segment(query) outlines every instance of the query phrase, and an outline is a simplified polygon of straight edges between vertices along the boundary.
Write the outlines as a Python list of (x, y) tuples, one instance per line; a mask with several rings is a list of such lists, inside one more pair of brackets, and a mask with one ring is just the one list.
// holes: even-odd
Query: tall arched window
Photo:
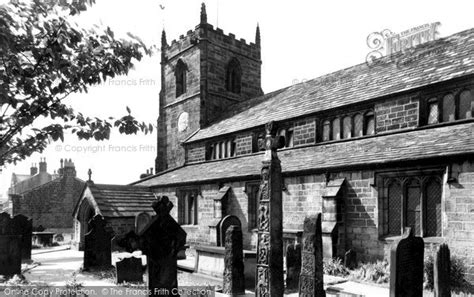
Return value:
[(375, 134), (375, 122), (374, 113), (371, 111), (370, 111), (366, 113), (364, 117), (364, 135), (371, 135)]
[(458, 119), (463, 119), (472, 118), (472, 114), (474, 107), (474, 97), (471, 91), (467, 90), (460, 92), (459, 99), (459, 114)]
[(405, 196), (406, 200), (406, 223), (407, 227), (411, 227), (415, 235), (421, 235), (421, 219), (422, 221), (421, 212), (421, 200), (420, 202), (421, 194), (421, 188), (420, 183), (418, 179), (412, 178), (406, 185), (406, 192)]
[(332, 140), (336, 140), (340, 139), (340, 119), (338, 118), (334, 118), (332, 122)]
[(352, 118), (349, 116), (345, 116), (343, 120), (343, 137), (344, 139), (351, 138), (352, 136)]
[(359, 113), (354, 116), (354, 136), (357, 137), (363, 136), (363, 118), (362, 114)]
[(425, 197), (426, 212), (425, 227), (425, 236), (441, 236), (441, 195), (442, 191), (440, 182), (438, 179), (432, 178), (427, 182), (425, 189), (426, 192)]
[(388, 235), (396, 235), (400, 234), (401, 230), (402, 205), (402, 189), (400, 184), (396, 181), (392, 181), (388, 188), (388, 221), (387, 219), (388, 225)]
[(241, 80), (242, 72), (241, 67), (239, 61), (235, 58), (233, 58), (229, 63), (227, 67), (226, 85), (226, 89), (231, 92), (233, 93), (240, 94), (241, 90)]
[(187, 66), (181, 59), (177, 62), (175, 70), (176, 86), (176, 97), (178, 97), (186, 92), (186, 78)]
[(432, 98), (428, 100), (428, 124), (434, 124), (439, 123), (439, 106), (438, 101), (436, 98)]
[(329, 120), (325, 120), (323, 124), (323, 141), (330, 141), (331, 125)]
[(444, 96), (443, 101), (443, 116), (442, 118), (443, 122), (450, 122), (455, 120), (455, 99), (453, 95), (452, 94), (448, 94)]

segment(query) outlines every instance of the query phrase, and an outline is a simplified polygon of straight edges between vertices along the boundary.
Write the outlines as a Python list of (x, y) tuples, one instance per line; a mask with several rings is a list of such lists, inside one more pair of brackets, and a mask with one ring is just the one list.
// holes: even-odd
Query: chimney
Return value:
[(38, 169), (33, 162), (30, 168), (30, 175), (33, 176), (37, 174), (38, 173)]
[(47, 172), (47, 167), (46, 158), (40, 158), (39, 166), (39, 170), (40, 174), (42, 172)]
[(64, 163), (63, 174), (66, 176), (70, 176), (75, 177), (76, 175), (76, 173), (75, 166), (71, 159), (68, 160), (66, 159), (65, 158)]

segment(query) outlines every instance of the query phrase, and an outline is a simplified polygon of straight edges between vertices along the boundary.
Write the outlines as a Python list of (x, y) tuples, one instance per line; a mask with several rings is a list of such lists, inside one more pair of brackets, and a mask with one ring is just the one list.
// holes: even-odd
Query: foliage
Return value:
[(374, 263), (367, 263), (361, 264), (358, 268), (351, 272), (351, 278), (358, 280), (378, 283), (379, 284), (388, 283), (390, 278), (390, 267), (388, 262), (384, 260), (385, 261), (378, 261)]
[[(150, 50), (135, 35), (129, 34), (130, 40), (118, 39), (110, 28), (102, 29), (98, 27), (91, 29), (80, 28), (74, 21), (77, 16), (93, 4), (96, 0), (48, 1), (11, 0), (6, 4), (0, 5), (0, 166), (22, 160), (34, 153), (43, 151), (51, 141), (64, 140), (64, 132), (69, 131), (82, 139), (104, 140), (109, 138), (111, 129), (115, 127), (123, 134), (135, 134), (139, 131), (146, 133), (152, 132), (153, 126), (138, 122), (132, 115), (129, 107), (126, 115), (118, 119), (110, 118), (106, 119), (92, 118), (75, 111), (64, 103), (64, 99), (74, 92), (87, 92), (88, 88), (119, 75), (126, 75), (133, 66), (134, 61), (139, 61), (144, 54), (151, 54)], [(49, 124), (40, 127), (39, 119), (45, 119)]]
[[(466, 268), (465, 264), (462, 259), (455, 255), (451, 255), (451, 259), (450, 280), (451, 290), (456, 292), (463, 291), (467, 291), (473, 293), (473, 288), (465, 278)], [(434, 258), (433, 253), (425, 257), (424, 268), (424, 275), (425, 281), (424, 286), (426, 289), (433, 290), (434, 288)]]
[(324, 274), (328, 274), (329, 275), (345, 277), (345, 276), (349, 275), (349, 271), (343, 264), (341, 259), (339, 258), (335, 258), (325, 259), (327, 258), (323, 259), (323, 266)]
[(72, 275), (72, 279), (66, 282), (66, 291), (65, 289), (66, 294), (65, 297), (80, 296), (86, 296), (86, 295), (81, 293), (84, 287), (83, 283), (77, 281), (77, 274), (75, 271)]

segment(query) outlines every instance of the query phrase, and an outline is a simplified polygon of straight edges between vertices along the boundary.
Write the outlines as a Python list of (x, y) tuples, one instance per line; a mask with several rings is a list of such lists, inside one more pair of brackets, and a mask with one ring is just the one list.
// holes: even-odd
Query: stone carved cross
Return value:
[(277, 149), (283, 148), (285, 144), (285, 140), (284, 136), (274, 136), (276, 133), (275, 125), (274, 122), (270, 122), (266, 124), (265, 128), (266, 132), (265, 141), (265, 155), (264, 160), (271, 160), (271, 158), (277, 158), (277, 157), (276, 153)]
[(284, 289), (283, 268), (283, 244), (282, 237), (283, 233), (282, 218), (282, 186), (283, 182), (282, 178), (280, 162), (277, 155), (277, 149), (284, 147), (284, 137), (275, 135), (276, 130), (273, 122), (269, 122), (265, 127), (266, 131), (265, 142), (265, 154), (262, 163), (261, 175), (262, 179), (259, 192), (258, 225), (256, 280), (256, 297), (282, 297)]

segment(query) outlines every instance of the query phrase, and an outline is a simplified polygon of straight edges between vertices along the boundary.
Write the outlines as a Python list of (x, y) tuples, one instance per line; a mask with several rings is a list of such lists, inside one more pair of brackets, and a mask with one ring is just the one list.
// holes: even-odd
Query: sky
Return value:
[[(443, 37), (474, 27), (474, 4), (473, 0), (457, 1), (335, 1), (305, 0), (286, 1), (274, 0), (206, 0), (209, 23), (250, 42), (254, 42), (256, 25), (260, 24), (262, 51), (262, 88), (265, 93), (275, 90), (364, 62), (370, 50), (366, 42), (369, 34), (387, 29), (397, 33), (428, 23), (440, 22), (438, 37)], [(75, 164), (78, 177), (86, 181), (88, 168), (92, 169), (92, 180), (97, 183), (126, 184), (137, 180), (142, 173), (153, 166), (156, 155), (156, 129), (152, 134), (128, 136), (113, 132), (109, 141), (78, 141), (74, 135), (67, 135), (64, 142), (53, 142), (42, 155), (37, 153), (20, 163), (2, 168), (0, 175), (0, 193), (5, 200), (12, 173), (29, 174), (31, 163), (38, 163), (41, 156), (47, 159), (49, 173), (58, 170), (60, 158), (72, 159)], [(139, 37), (148, 45), (160, 45), (161, 30), (165, 28), (169, 43), (197, 25), (200, 19), (201, 0), (96, 0), (96, 4), (86, 12), (80, 15), (78, 22), (86, 27), (95, 24), (110, 26), (117, 35), (125, 36), (127, 31)], [(65, 102), (87, 115), (105, 118), (110, 116), (117, 117), (125, 115), (127, 105), (140, 121), (156, 124), (158, 113), (158, 96), (160, 88), (160, 54), (139, 61), (128, 76), (117, 77), (98, 86), (91, 87), (87, 94), (73, 94)]]

